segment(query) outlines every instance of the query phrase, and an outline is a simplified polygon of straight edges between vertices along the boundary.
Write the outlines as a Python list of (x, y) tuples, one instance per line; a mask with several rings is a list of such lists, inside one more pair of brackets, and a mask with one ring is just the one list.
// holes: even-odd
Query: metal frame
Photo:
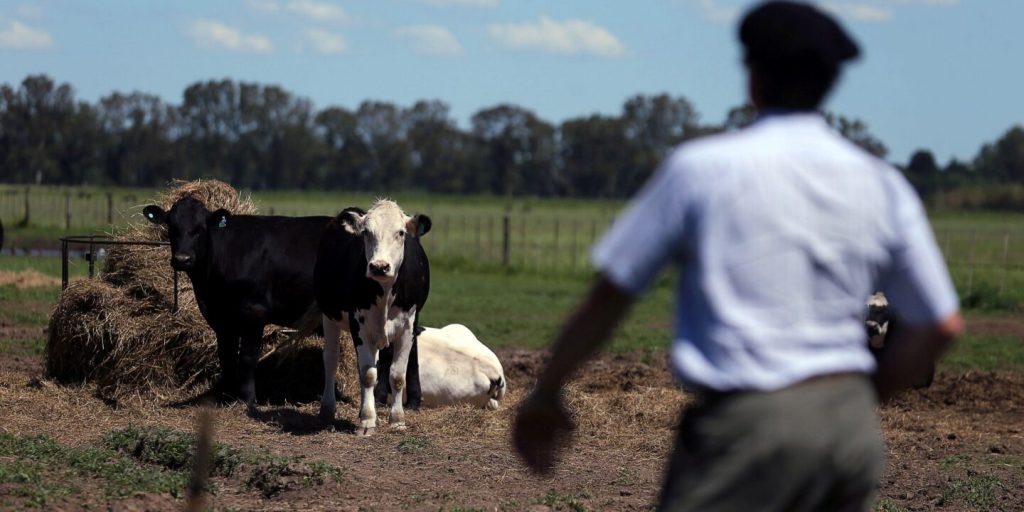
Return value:
[[(67, 288), (69, 281), (69, 245), (88, 245), (88, 251), (84, 254), (89, 266), (88, 276), (91, 280), (95, 274), (96, 250), (97, 246), (129, 245), (140, 246), (170, 246), (170, 242), (156, 241), (128, 240), (117, 240), (108, 235), (74, 235), (60, 238), (61, 248), (62, 293)], [(173, 313), (178, 311), (179, 271), (173, 270)]]

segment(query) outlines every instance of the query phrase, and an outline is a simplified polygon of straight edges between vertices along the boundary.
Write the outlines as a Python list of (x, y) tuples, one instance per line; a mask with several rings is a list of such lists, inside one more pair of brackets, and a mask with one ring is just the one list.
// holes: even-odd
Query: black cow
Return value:
[[(328, 227), (320, 243), (314, 275), (316, 300), (324, 316), (325, 348), (324, 352), (325, 386), (320, 412), (322, 419), (333, 420), (335, 413), (334, 378), (338, 363), (339, 335), (342, 330), (349, 330), (356, 348), (360, 381), (362, 386), (358, 435), (369, 435), (377, 428), (374, 393), (378, 371), (387, 371), (391, 391), (388, 401), (390, 406), (389, 423), (392, 428), (404, 428), (403, 390), (408, 395), (410, 407), (417, 407), (421, 399), (418, 368), (415, 355), (415, 337), (421, 312), (429, 292), (429, 264), (419, 239), (432, 227), (429, 217), (422, 215), (409, 217), (392, 201), (380, 200), (367, 212), (353, 207), (343, 210)], [(389, 346), (393, 348), (393, 361), (389, 370), (377, 367), (378, 352)]]
[(313, 271), (318, 243), (331, 218), (327, 216), (299, 217), (233, 215), (223, 209), (211, 212), (197, 199), (186, 197), (177, 201), (168, 212), (153, 204), (142, 210), (150, 222), (168, 225), (171, 245), (171, 267), (186, 272), (191, 281), (200, 311), (216, 334), (221, 375), (215, 389), (223, 399), (242, 398), (251, 408), (255, 397), (255, 372), (265, 325), (270, 324), (294, 327), (301, 332), (313, 332), (321, 317), (315, 302), (313, 286)]

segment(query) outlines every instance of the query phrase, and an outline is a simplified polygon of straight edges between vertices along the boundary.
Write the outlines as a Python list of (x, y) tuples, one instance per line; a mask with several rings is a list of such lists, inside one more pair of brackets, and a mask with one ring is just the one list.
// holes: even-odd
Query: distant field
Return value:
[[(430, 258), (454, 268), (499, 267), (551, 276), (573, 275), (583, 276), (592, 271), (586, 261), (589, 248), (609, 226), (625, 202), (614, 200), (511, 198), (487, 196), (447, 196), (407, 193), (393, 196), (408, 212), (426, 213), (433, 218), (433, 230), (423, 239)], [(987, 309), (1008, 309), (1024, 303), (1024, 214), (968, 211), (956, 212), (942, 211), (931, 215), (936, 237), (967, 307)], [(33, 187), (29, 189), (30, 225), (17, 226), (24, 217), (25, 187), (0, 185), (0, 217), (7, 227), (8, 247), (57, 248), (56, 239), (66, 234), (104, 233), (123, 228), (129, 222), (143, 222), (139, 211), (158, 191), (151, 189), (136, 189), (73, 187)], [(288, 215), (331, 215), (349, 205), (368, 207), (376, 197), (374, 193), (347, 193), (316, 191), (281, 191), (251, 193), (261, 212)]]

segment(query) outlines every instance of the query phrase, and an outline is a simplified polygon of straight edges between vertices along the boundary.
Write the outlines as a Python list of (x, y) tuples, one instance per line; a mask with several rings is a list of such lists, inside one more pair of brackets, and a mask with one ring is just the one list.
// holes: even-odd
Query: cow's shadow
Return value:
[(279, 428), (283, 432), (295, 435), (308, 435), (318, 433), (322, 431), (337, 431), (351, 433), (356, 432), (356, 425), (350, 421), (336, 418), (330, 422), (326, 422), (316, 415), (301, 411), (291, 407), (281, 406), (269, 408), (262, 408), (258, 407), (253, 410), (249, 411), (249, 416), (254, 419)]

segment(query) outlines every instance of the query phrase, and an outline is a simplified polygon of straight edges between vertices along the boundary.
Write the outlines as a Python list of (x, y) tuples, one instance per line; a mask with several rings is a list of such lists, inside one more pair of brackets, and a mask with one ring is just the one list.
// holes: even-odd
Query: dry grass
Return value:
[[(181, 274), (178, 312), (173, 311), (173, 276), (167, 247), (133, 246), (111, 246), (98, 279), (73, 282), (63, 294), (51, 317), (46, 350), (46, 367), (48, 376), (62, 383), (95, 383), (101, 397), (119, 400), (135, 395), (171, 399), (181, 399), (207, 387), (217, 377), (216, 338), (199, 311), (188, 278)], [(317, 396), (322, 389), (321, 363), (313, 366), (322, 356), (322, 341), (311, 337), (277, 351), (261, 363), (261, 374), (277, 383), (267, 389), (284, 389), (289, 392), (277, 399)], [(256, 206), (222, 181), (177, 182), (170, 190), (154, 199), (153, 203), (167, 209), (180, 198), (191, 197), (201, 201), (211, 210), (223, 208), (235, 214), (255, 214)], [(114, 236), (119, 240), (167, 241), (166, 228), (145, 222)], [(289, 339), (277, 327), (267, 329), (264, 346), (267, 352)], [(342, 342), (341, 377), (354, 372), (351, 343)], [(350, 388), (342, 387), (342, 394), (348, 396)]]
[(26, 271), (0, 271), (0, 287), (7, 286), (14, 286), (19, 289), (24, 289), (59, 285), (62, 281), (33, 270)]

